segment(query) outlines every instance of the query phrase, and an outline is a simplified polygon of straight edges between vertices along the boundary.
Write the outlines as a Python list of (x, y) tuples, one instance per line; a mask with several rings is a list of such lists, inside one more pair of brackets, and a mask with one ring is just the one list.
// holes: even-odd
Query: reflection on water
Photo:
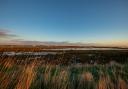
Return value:
[(3, 55), (13, 56), (16, 55), (36, 55), (34, 56), (43, 55), (49, 55), (47, 54), (56, 55), (58, 53), (56, 52), (3, 52), (2, 56)]
[[(124, 49), (114, 48), (60, 48), (62, 49), (59, 48), (57, 49), (47, 49), (50, 50), (126, 50), (128, 49)], [(41, 49), (44, 50), (48, 50), (46, 49)]]
[[(48, 55), (49, 54), (54, 55), (64, 53), (62, 52), (56, 52), (59, 51), (64, 51), (77, 50), (128, 50), (126, 49), (111, 48), (63, 48), (61, 49), (42, 49), (42, 51), (47, 51), (45, 52), (6, 52), (0, 53), (0, 55), (6, 55), (10, 56), (19, 55), (36, 55), (34, 56), (43, 55)], [(50, 51), (55, 51), (53, 52)]]

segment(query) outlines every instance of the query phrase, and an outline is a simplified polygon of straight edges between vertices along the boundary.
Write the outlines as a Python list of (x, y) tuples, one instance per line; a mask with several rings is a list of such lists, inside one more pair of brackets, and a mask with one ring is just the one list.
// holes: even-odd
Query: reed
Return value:
[(9, 58), (2, 61), (1, 60), (0, 67), (0, 89), (128, 89), (128, 70), (127, 72), (128, 66), (126, 65), (94, 65), (96, 66), (90, 65), (83, 65), (75, 66), (77, 65), (71, 66), (67, 66), (47, 64), (42, 64), (41, 60), (34, 60), (28, 64), (27, 60), (25, 64), (23, 64), (17, 63), (12, 60), (9, 60)]

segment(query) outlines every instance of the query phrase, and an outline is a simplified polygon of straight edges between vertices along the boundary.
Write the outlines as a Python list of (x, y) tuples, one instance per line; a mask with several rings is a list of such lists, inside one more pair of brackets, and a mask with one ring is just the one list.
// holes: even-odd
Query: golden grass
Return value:
[(16, 85), (15, 89), (29, 89), (29, 88), (31, 85), (32, 81), (33, 81), (36, 74), (34, 71), (35, 66), (34, 62), (33, 64), (25, 66), (23, 69), (18, 81), (17, 85)]
[(119, 78), (118, 81), (118, 85), (119, 89), (128, 89), (128, 83), (126, 83), (123, 79)]
[(83, 79), (86, 81), (92, 81), (93, 80), (93, 76), (90, 72), (86, 72), (82, 74)]
[[(36, 87), (43, 86), (39, 88), (40, 89), (128, 89), (128, 87), (127, 80), (126, 82), (122, 77), (116, 78), (115, 77), (114, 83), (110, 76), (107, 72), (103, 72), (102, 68), (107, 71), (108, 70), (110, 70), (106, 68), (108, 67), (104, 68), (104, 66), (99, 66), (102, 67), (98, 72), (102, 72), (103, 73), (99, 73), (99, 79), (95, 80), (96, 76), (97, 77), (93, 72), (89, 71), (90, 70), (94, 68), (94, 66), (82, 66), (76, 67), (68, 66), (60, 66), (47, 64), (45, 65), (41, 65), (42, 62), (40, 61), (35, 60), (28, 64), (27, 63), (23, 65), (16, 65), (14, 61), (7, 59), (2, 63), (0, 65), (4, 66), (0, 68), (0, 89), (9, 89), (9, 88), (11, 85), (15, 88), (10, 88), (12, 89), (39, 89), (37, 88)], [(118, 71), (114, 69), (115, 67), (113, 69), (111, 72), (114, 74), (114, 77), (120, 75), (115, 72)], [(39, 72), (38, 68), (42, 68), (40, 71), (42, 72)], [(34, 87), (36, 88), (32, 88), (32, 86), (36, 86)], [(79, 70), (82, 68), (84, 70)], [(41, 81), (38, 80), (40, 79), (37, 78), (40, 78)], [(88, 70), (86, 69), (91, 68)], [(40, 85), (36, 84), (39, 83)], [(123, 67), (122, 65), (121, 68)], [(6, 68), (8, 69), (3, 69)], [(14, 66), (15, 65), (15, 68)], [(98, 65), (97, 66), (98, 68)], [(38, 74), (38, 77), (37, 76)]]
[(110, 77), (105, 75), (101, 75), (97, 86), (97, 89), (114, 89), (114, 87), (113, 83), (110, 78)]

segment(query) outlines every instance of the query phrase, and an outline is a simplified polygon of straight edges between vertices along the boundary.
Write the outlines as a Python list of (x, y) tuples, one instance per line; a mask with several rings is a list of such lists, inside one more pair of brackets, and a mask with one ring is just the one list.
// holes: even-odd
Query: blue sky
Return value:
[(35, 41), (52, 41), (61, 42), (65, 41), (72, 42), (76, 42), (91, 43), (119, 41), (123, 40), (124, 41), (128, 41), (128, 1), (126, 0), (0, 0), (0, 29), (4, 30), (9, 30), (12, 34), (16, 34), (18, 37), (14, 39), (21, 39)]

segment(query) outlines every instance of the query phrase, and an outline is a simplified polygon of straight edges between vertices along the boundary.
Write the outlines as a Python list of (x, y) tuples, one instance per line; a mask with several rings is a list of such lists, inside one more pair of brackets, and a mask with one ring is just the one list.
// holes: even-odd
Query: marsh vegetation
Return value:
[[(25, 54), (22, 52), (17, 55), (16, 54), (12, 55), (8, 55), (8, 53), (1, 52), (0, 57), (0, 89), (128, 89), (128, 61), (127, 63), (128, 54), (127, 56), (128, 51), (125, 50), (121, 51), (102, 51), (104, 50), (100, 51), (95, 50), (91, 51), (81, 51), (75, 50), (77, 51), (69, 51), (63, 52), (59, 51), (58, 50), (56, 54), (49, 54), (41, 55), (43, 54), (35, 55)], [(37, 51), (36, 54), (38, 54)]]

